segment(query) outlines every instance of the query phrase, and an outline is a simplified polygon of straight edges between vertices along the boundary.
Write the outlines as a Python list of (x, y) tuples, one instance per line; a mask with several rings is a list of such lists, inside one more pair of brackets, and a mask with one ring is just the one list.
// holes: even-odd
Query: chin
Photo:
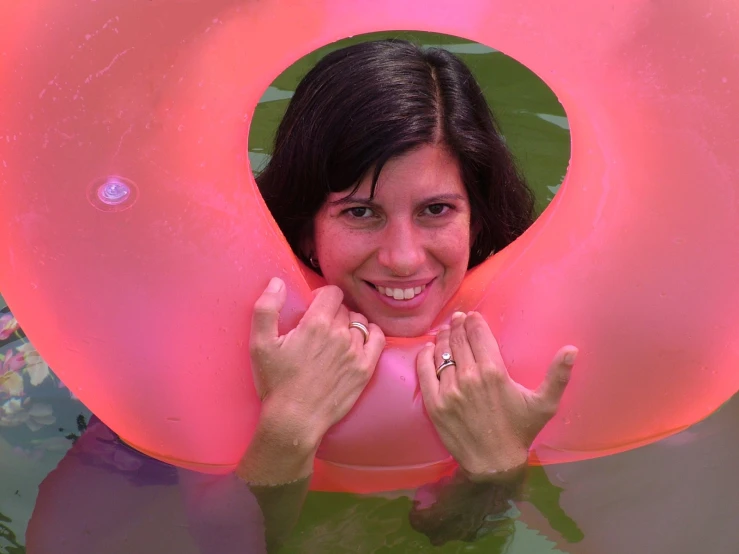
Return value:
[(395, 337), (406, 338), (422, 336), (429, 333), (432, 321), (421, 321), (415, 318), (401, 319), (397, 319), (387, 320), (390, 318), (380, 318), (375, 323), (380, 327), (385, 335), (389, 337)]

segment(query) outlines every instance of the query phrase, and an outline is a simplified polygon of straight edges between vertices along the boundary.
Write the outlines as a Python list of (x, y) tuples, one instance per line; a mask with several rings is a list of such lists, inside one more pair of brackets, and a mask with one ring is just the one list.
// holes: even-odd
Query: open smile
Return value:
[(392, 307), (404, 307), (409, 308), (414, 307), (422, 303), (428, 293), (429, 286), (435, 279), (430, 280), (422, 283), (417, 282), (409, 283), (399, 283), (392, 286), (387, 283), (383, 285), (377, 284), (367, 281), (364, 282), (376, 291), (379, 298)]

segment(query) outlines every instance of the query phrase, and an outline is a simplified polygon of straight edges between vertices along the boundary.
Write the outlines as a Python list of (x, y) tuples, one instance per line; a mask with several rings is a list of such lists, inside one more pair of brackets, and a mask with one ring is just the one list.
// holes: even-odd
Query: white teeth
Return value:
[(408, 300), (413, 298), (425, 289), (425, 285), (412, 288), (401, 289), (399, 288), (388, 288), (380, 286), (375, 287), (380, 293), (397, 300)]

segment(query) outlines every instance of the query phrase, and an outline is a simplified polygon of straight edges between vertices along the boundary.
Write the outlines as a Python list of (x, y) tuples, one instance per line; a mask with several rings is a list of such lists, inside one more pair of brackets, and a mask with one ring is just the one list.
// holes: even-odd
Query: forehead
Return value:
[(373, 171), (362, 180), (354, 193), (348, 195), (346, 190), (328, 195), (328, 202), (334, 202), (351, 197), (355, 199), (372, 199), (376, 202), (399, 201), (405, 198), (414, 199), (445, 194), (451, 194), (467, 196), (458, 161), (445, 148), (435, 145), (426, 145), (391, 159), (382, 167), (373, 196), (372, 189)]

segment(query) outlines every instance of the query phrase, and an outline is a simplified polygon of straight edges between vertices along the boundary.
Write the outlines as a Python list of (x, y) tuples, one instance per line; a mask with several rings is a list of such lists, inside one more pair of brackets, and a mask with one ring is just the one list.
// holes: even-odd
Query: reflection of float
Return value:
[[(249, 308), (272, 274), (287, 279), (292, 294), (286, 327), (295, 323), (310, 290), (256, 193), (246, 160), (248, 120), (263, 90), (283, 68), (312, 49), (345, 36), (386, 29), (413, 28), (448, 33), (492, 45), (517, 58), (546, 80), (568, 110), (573, 139), (571, 169), (558, 197), (525, 236), (470, 275), (452, 308), (481, 309), (499, 338), (512, 375), (529, 388), (539, 383), (551, 355), (563, 343), (577, 344), (582, 353), (562, 410), (535, 442), (534, 453), (544, 463), (594, 457), (644, 444), (702, 419), (739, 388), (739, 329), (737, 176), (735, 119), (739, 113), (735, 26), (739, 8), (728, 0), (714, 1), (711, 18), (698, 0), (677, 5), (643, 0), (555, 5), (545, 0), (433, 2), (418, 10), (414, 3), (268, 0), (257, 4), (230, 0), (208, 2), (132, 1), (125, 6), (91, 3), (83, 14), (39, 0), (19, 4), (2, 39), (0, 127), (6, 135), (0, 150), (0, 288), (38, 348), (87, 406), (138, 449), (173, 463), (215, 473), (230, 470), (244, 450), (258, 410), (247, 369)], [(357, 408), (323, 442), (316, 487), (362, 490), (408, 486), (434, 478), (447, 469), (447, 457), (424, 413), (415, 383), (414, 356), (419, 341), (394, 342)]]
[(135, 552), (142, 554), (173, 552), (180, 554), (237, 553), (265, 553), (262, 516), (257, 503), (246, 485), (233, 476), (214, 477), (176, 468), (138, 453), (121, 443), (106, 426), (93, 420), (88, 429), (39, 486), (39, 493), (26, 534), (26, 549), (29, 554), (113, 554)]

